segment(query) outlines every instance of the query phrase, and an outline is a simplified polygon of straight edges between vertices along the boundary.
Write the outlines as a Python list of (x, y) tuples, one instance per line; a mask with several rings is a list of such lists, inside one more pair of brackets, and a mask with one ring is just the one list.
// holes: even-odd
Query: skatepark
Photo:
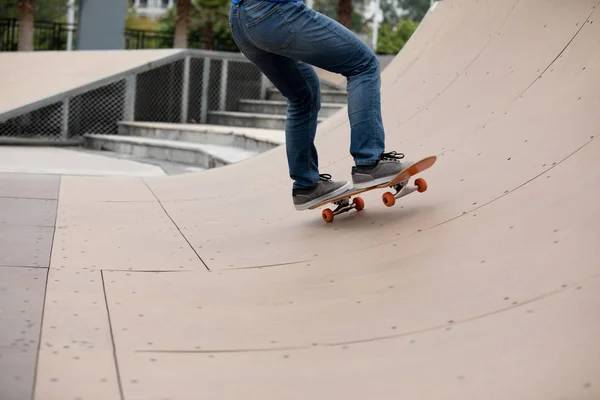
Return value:
[[(293, 206), (284, 145), (228, 165), (171, 176), (91, 176), (87, 174), (0, 173), (0, 276), (0, 367), (0, 398), (48, 400), (177, 399), (566, 399), (591, 400), (600, 398), (600, 167), (600, 0), (444, 0), (435, 4), (405, 47), (382, 73), (382, 106), (387, 146), (413, 160), (436, 154), (437, 164), (420, 175), (428, 182), (428, 191), (405, 196), (388, 209), (381, 201), (382, 189), (364, 193), (365, 210), (343, 214), (324, 224), (319, 210), (297, 212)], [(319, 124), (317, 138), (321, 171), (339, 179), (350, 179), (348, 108), (342, 108)], [(20, 84), (1, 86), (0, 111), (6, 112), (89, 82), (85, 76), (52, 79), (43, 87), (27, 81), (29, 63), (22, 63)], [(123, 61), (123, 71), (178, 56), (176, 50), (144, 55), (145, 60)]]

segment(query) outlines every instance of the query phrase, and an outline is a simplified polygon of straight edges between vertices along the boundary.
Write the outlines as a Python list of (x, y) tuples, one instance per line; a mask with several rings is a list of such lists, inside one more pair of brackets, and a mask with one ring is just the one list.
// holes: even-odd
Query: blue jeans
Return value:
[(259, 0), (243, 0), (239, 3), (231, 5), (229, 22), (235, 42), (246, 57), (259, 68), (278, 90), (288, 99), (287, 116), (285, 130), (287, 158), (290, 176), (294, 182), (292, 188), (311, 188), (319, 182), (318, 154), (314, 142), (317, 126), (317, 117), (321, 106), (320, 81), (312, 65), (347, 77), (348, 113), (351, 129), (350, 153), (353, 157), (356, 165), (367, 165), (375, 163), (385, 148), (385, 137), (381, 114), (380, 91), (380, 67), (377, 57), (356, 35), (337, 22), (305, 6), (303, 2), (275, 2)]

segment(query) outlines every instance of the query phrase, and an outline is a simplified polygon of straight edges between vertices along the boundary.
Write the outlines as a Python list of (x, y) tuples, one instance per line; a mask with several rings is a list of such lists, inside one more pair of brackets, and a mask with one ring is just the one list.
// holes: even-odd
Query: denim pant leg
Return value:
[[(351, 129), (351, 141), (350, 152), (357, 165), (373, 164), (385, 149), (385, 135), (381, 113), (380, 91), (381, 87), (379, 62), (373, 51), (352, 32), (336, 21), (311, 9), (301, 2), (278, 3), (278, 11), (267, 18), (270, 25), (275, 23), (288, 29), (292, 34), (292, 38), (283, 45), (273, 47), (274, 52), (347, 77), (348, 113)], [(269, 27), (262, 22), (254, 27), (248, 27), (249, 32), (259, 41), (270, 35)], [(281, 40), (288, 36), (282, 35)]]
[[(245, 0), (239, 5), (231, 5), (231, 21), (234, 38), (244, 54), (257, 65), (289, 101), (288, 118), (292, 118), (286, 126), (286, 140), (289, 135), (288, 156), (290, 166), (290, 174), (295, 181), (295, 187), (304, 187), (309, 181), (314, 182), (316, 172), (310, 169), (318, 166), (316, 150), (313, 143), (316, 129), (316, 113), (321, 105), (315, 93), (302, 93), (319, 85), (313, 70), (304, 64), (311, 64), (347, 77), (348, 111), (351, 128), (351, 143), (350, 152), (357, 165), (372, 164), (385, 149), (385, 136), (381, 119), (380, 90), (380, 72), (378, 60), (374, 54), (357, 36), (337, 22), (305, 6), (302, 2), (280, 3), (256, 0)], [(310, 106), (306, 105), (306, 96), (312, 97)]]
[[(235, 41), (244, 55), (258, 67), (273, 84), (288, 100), (287, 115), (285, 128), (286, 146), (289, 174), (293, 182), (293, 188), (311, 188), (319, 182), (318, 156), (314, 141), (317, 125), (317, 119), (320, 108), (320, 81), (313, 67), (302, 62), (267, 51), (253, 43), (247, 35), (245, 27), (245, 20), (241, 14), (245, 11), (260, 15), (260, 11), (267, 12), (274, 3), (251, 0), (238, 5), (232, 4), (230, 14), (230, 26)], [(276, 26), (273, 26), (272, 35), (277, 36), (279, 33)]]

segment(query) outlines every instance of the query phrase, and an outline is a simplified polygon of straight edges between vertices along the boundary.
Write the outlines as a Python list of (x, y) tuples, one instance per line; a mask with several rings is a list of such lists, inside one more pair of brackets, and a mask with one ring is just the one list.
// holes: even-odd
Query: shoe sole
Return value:
[(345, 185), (334, 191), (326, 194), (310, 201), (306, 203), (295, 205), (296, 210), (301, 211), (306, 210), (315, 205), (321, 202), (326, 200), (328, 198), (332, 198), (337, 196), (345, 192), (350, 190), (352, 188), (352, 184), (348, 181)]

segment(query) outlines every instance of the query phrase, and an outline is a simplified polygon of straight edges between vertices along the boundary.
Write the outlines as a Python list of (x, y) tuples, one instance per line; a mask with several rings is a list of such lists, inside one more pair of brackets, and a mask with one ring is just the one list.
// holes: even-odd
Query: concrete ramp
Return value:
[[(406, 197), (389, 210), (381, 203), (379, 190), (365, 194), (366, 210), (337, 217), (333, 224), (324, 224), (318, 211), (295, 212), (283, 147), (234, 165), (183, 176), (147, 179), (62, 177), (35, 381), (35, 399), (401, 399), (596, 399), (600, 397), (600, 199), (598, 158), (600, 154), (600, 1), (516, 0), (445, 0), (437, 3), (403, 51), (383, 73), (383, 104), (388, 150), (402, 151), (412, 160), (435, 153), (439, 162), (424, 174), (430, 190)], [(350, 177), (349, 125), (344, 111), (320, 124), (317, 142), (322, 170), (340, 179)]]
[(85, 51), (63, 52), (58, 51), (22, 52), (7, 52), (0, 55), (0, 80), (1, 90), (4, 95), (0, 96), (0, 116), (7, 114), (14, 115), (28, 106), (32, 108), (39, 107), (39, 103), (50, 104), (68, 93), (86, 86), (97, 85), (116, 76), (144, 66), (149, 70), (153, 63), (172, 61), (182, 50), (167, 49), (168, 50), (99, 51)]
[(254, 100), (265, 97), (268, 90), (268, 81), (264, 80), (260, 71), (240, 53), (194, 50), (132, 50), (59, 52), (0, 53), (0, 143), (18, 143), (56, 145), (80, 144), (86, 134), (118, 135), (118, 124), (125, 121), (176, 123), (207, 123), (210, 115), (217, 111), (227, 111), (237, 109), (242, 98)]

